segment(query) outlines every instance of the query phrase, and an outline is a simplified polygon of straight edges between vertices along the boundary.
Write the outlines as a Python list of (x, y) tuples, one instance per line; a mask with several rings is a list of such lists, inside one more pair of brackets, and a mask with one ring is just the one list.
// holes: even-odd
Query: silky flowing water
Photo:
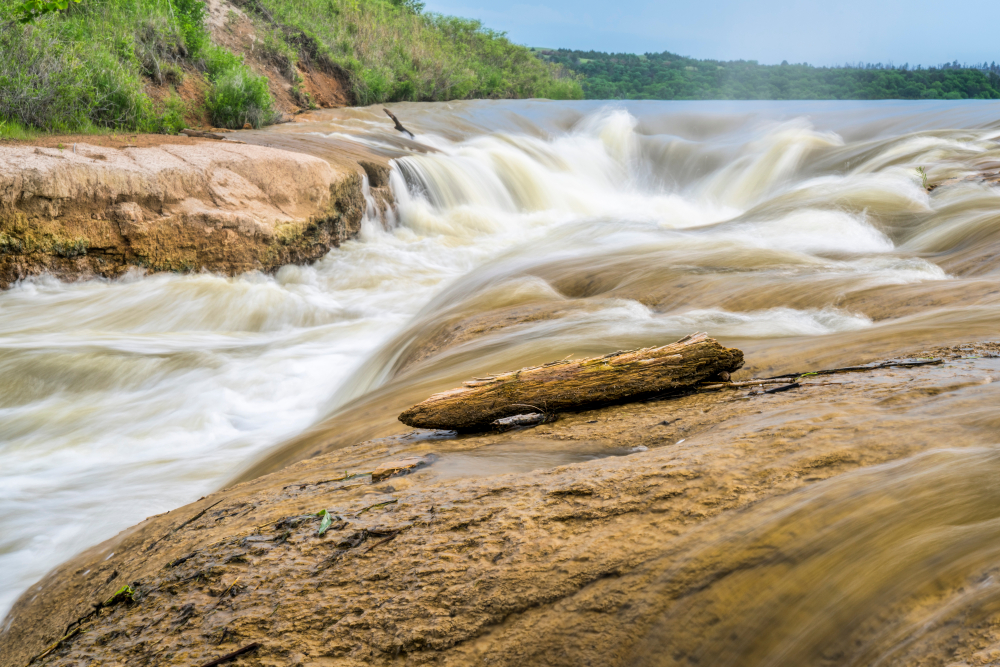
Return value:
[[(142, 520), (237, 480), (251, 478), (322, 451), (407, 430), (394, 419), (405, 406), (469, 377), (557, 359), (669, 342), (699, 329), (745, 351), (751, 369), (779, 372), (866, 361), (926, 346), (997, 338), (1000, 330), (1000, 189), (962, 178), (1000, 167), (1000, 105), (992, 103), (560, 103), (529, 101), (394, 105), (394, 111), (417, 136), (412, 142), (393, 131), (379, 108), (335, 110), (249, 136), (248, 140), (326, 156), (353, 140), (394, 157), (391, 185), (398, 209), (384, 219), (369, 214), (362, 235), (310, 267), (286, 266), (273, 276), (132, 275), (122, 281), (67, 284), (44, 278), (18, 284), (0, 299), (0, 613), (27, 587), (70, 555)], [(637, 661), (667, 664), (695, 659), (707, 664), (841, 664), (826, 649), (830, 635), (862, 636), (857, 610), (889, 610), (901, 587), (925, 588), (938, 577), (960, 577), (989, 561), (996, 553), (997, 438), (976, 436), (967, 450), (942, 441), (929, 455), (841, 477), (734, 521), (717, 543), (691, 548), (688, 565), (710, 553), (780, 543), (797, 556), (730, 579), (725, 598), (662, 610), (664, 628), (690, 627), (666, 645), (666, 630), (652, 634)], [(585, 445), (565, 452), (534, 451), (529, 441), (519, 449), (445, 459), (444, 477), (524, 471), (593, 457)], [(975, 404), (944, 405), (981, 422), (990, 394)], [(993, 602), (971, 590), (962, 610)], [(929, 183), (951, 182), (928, 193), (916, 168), (925, 167)], [(899, 424), (919, 439), (925, 429), (915, 422)]]

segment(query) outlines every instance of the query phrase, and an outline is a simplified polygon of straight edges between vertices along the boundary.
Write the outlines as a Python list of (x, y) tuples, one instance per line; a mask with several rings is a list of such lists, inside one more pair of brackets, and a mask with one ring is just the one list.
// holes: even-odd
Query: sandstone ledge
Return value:
[[(362, 180), (366, 167), (335, 165), (316, 157), (265, 147), (223, 141), (117, 149), (77, 144), (60, 149), (26, 146), (0, 146), (0, 289), (26, 277), (47, 272), (64, 279), (120, 276), (132, 266), (152, 271), (212, 271), (232, 275), (253, 270), (271, 271), (287, 263), (309, 263), (358, 233), (365, 208)], [(370, 155), (369, 162), (384, 167), (385, 159)]]
[[(725, 612), (769, 614), (767, 587), (796, 581), (792, 565), (814, 558), (813, 544), (799, 542), (800, 533), (897, 506), (905, 518), (937, 499), (906, 492), (907, 503), (876, 503), (850, 483), (849, 472), (922, 453), (945, 441), (954, 452), (990, 441), (998, 344), (939, 351), (952, 359), (943, 366), (853, 374), (850, 383), (816, 386), (797, 392), (742, 398), (713, 393), (613, 407), (572, 415), (532, 430), (439, 441), (404, 436), (354, 445), (208, 496), (186, 507), (150, 519), (57, 568), (22, 596), (0, 633), (0, 665), (22, 665), (65, 633), (67, 625), (129, 582), (139, 592), (139, 601), (103, 610), (76, 635), (35, 665), (199, 665), (256, 641), (263, 646), (239, 661), (251, 665), (566, 665), (685, 664), (709, 641), (730, 641)], [(991, 559), (945, 579), (905, 581), (907, 589), (844, 638), (844, 665), (897, 619), (911, 618), (924, 630), (920, 642), (905, 644), (885, 665), (946, 664), (1000, 645), (995, 610), (956, 627), (946, 612), (993, 563)], [(524, 473), (471, 478), (448, 477), (448, 460), (496, 449), (508, 463), (527, 451), (580, 447), (583, 442), (608, 457)], [(375, 483), (347, 475), (397, 457), (438, 452), (436, 462), (409, 475)], [(835, 478), (849, 481), (824, 488), (823, 516), (812, 519), (812, 510), (790, 527), (783, 523), (810, 488)], [(948, 395), (952, 408), (927, 421), (928, 402)], [(328, 532), (317, 536), (320, 508), (337, 515)], [(860, 559), (884, 540), (880, 536), (872, 545), (854, 544), (850, 559)], [(810, 592), (816, 580), (807, 577), (782, 595)], [(660, 623), (672, 615), (677, 623), (664, 630)]]

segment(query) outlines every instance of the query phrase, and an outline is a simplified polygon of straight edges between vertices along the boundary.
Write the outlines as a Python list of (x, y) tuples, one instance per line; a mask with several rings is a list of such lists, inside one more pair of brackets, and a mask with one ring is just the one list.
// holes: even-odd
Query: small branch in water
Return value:
[(203, 664), (201, 667), (215, 667), (235, 659), (240, 656), (260, 648), (261, 644), (254, 642), (235, 651)]
[[(372, 472), (352, 473), (347, 473), (345, 470), (345, 475), (344, 477), (308, 483), (295, 484), (284, 486), (283, 489), (294, 488), (303, 488), (350, 480), (359, 477), (370, 476)], [(348, 487), (352, 489), (356, 487)]]
[(354, 515), (357, 516), (369, 510), (391, 504), (394, 504), (398, 502), (398, 499), (394, 499), (387, 501), (383, 502), (374, 504), (361, 509)]
[(714, 391), (722, 389), (758, 386), (766, 384), (777, 384), (788, 381), (785, 377), (779, 379), (758, 379), (738, 382), (720, 383), (708, 384), (697, 387), (699, 391)]
[(193, 517), (184, 522), (151, 544), (145, 551), (147, 553), (155, 547), (160, 542), (175, 533), (182, 528), (202, 517), (206, 513), (211, 509), (223, 502), (227, 498), (222, 498), (198, 513)]
[(853, 372), (868, 371), (893, 367), (912, 367), (928, 365), (934, 365), (943, 363), (943, 358), (937, 358), (933, 359), (923, 359), (907, 361), (887, 361), (869, 365), (853, 366), (807, 372), (791, 373), (763, 379), (767, 380), (771, 380), (787, 378), (796, 378), (814, 375), (825, 375), (846, 372)]
[(28, 665), (47, 656), (58, 648), (65, 642), (82, 632), (82, 626), (77, 626), (77, 627), (58, 640), (52, 645), (45, 650), (45, 651), (29, 660)]
[(396, 116), (392, 112), (385, 108), (382, 109), (393, 122), (394, 122), (396, 130), (406, 134), (412, 139), (414, 139), (415, 135), (404, 127), (402, 125)]
[(378, 546), (393, 540), (399, 535), (399, 531), (397, 531), (392, 534), (386, 538), (375, 543), (362, 552), (362, 554), (366, 554), (374, 549)]
[(765, 391), (762, 393), (769, 394), (773, 394), (783, 392), (792, 389), (797, 388), (803, 386), (797, 382), (793, 382), (793, 383), (777, 387)]
[(239, 581), (241, 577), (237, 577), (234, 581), (219, 597), (216, 603), (213, 608), (213, 609), (217, 607), (222, 603), (223, 599), (233, 588)]
[(180, 133), (190, 137), (201, 138), (205, 138), (217, 140), (223, 140), (224, 138), (222, 135), (215, 133), (201, 131), (189, 129), (180, 129)]

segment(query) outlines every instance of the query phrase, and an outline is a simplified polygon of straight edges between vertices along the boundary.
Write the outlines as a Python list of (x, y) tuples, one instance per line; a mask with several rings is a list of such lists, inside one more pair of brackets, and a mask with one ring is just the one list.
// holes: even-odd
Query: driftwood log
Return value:
[(726, 348), (703, 333), (697, 333), (666, 346), (614, 353), (601, 357), (570, 361), (564, 360), (465, 382), (463, 387), (436, 394), (403, 412), (398, 419), (411, 427), (458, 430), (486, 430), (494, 420), (530, 412), (551, 413), (622, 401), (642, 396), (679, 391), (725, 372), (730, 373), (743, 366), (743, 354), (739, 349)]
[(205, 138), (219, 140), (225, 139), (225, 137), (218, 133), (208, 132), (190, 129), (181, 129), (180, 133), (190, 137), (201, 138)]
[(383, 108), (383, 110), (387, 115), (394, 123), (395, 129), (400, 132), (407, 134), (411, 139), (415, 139), (415, 135), (404, 127), (398, 119), (389, 109)]

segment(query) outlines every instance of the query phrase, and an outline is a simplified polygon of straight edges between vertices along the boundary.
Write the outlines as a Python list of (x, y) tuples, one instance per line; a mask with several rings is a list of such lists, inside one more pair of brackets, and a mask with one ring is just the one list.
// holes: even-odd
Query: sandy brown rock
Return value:
[(270, 271), (284, 264), (313, 261), (358, 232), (365, 207), (362, 189), (363, 168), (355, 162), (352, 168), (298, 153), (229, 142), (204, 142), (140, 148), (113, 149), (81, 144), (59, 148), (0, 146), (0, 289), (27, 276), (49, 272), (66, 279), (119, 276), (132, 266), (154, 271), (183, 271), (206, 270), (232, 274), (253, 270)]
[[(531, 430), (437, 441), (422, 433), (359, 444), (223, 491), (143, 523), (64, 564), (23, 595), (0, 633), (0, 665), (22, 665), (64, 634), (68, 625), (129, 582), (140, 592), (138, 601), (104, 610), (37, 665), (198, 665), (256, 641), (263, 645), (240, 665), (541, 665), (710, 664), (728, 646), (751, 658), (779, 644), (801, 618), (771, 618), (790, 606), (774, 600), (811, 600), (823, 572), (842, 567), (869, 616), (827, 612), (800, 634), (809, 645), (783, 664), (857, 664), (904, 617), (921, 627), (921, 640), (887, 647), (881, 665), (944, 664), (977, 660), (996, 643), (997, 606), (955, 624), (951, 610), (970, 585), (987, 578), (995, 561), (970, 559), (928, 580), (915, 577), (921, 561), (904, 560), (896, 592), (885, 593), (886, 568), (868, 568), (873, 553), (891, 562), (921, 540), (895, 526), (918, 526), (936, 516), (945, 527), (964, 525), (934, 496), (935, 484), (915, 493), (922, 458), (909, 459), (910, 472), (860, 487), (858, 471), (879, 476), (879, 465), (928, 452), (947, 441), (946, 457), (977, 453), (998, 427), (995, 411), (1000, 346), (993, 344), (950, 350), (947, 365), (852, 374), (843, 384), (825, 384), (770, 396), (712, 393), (612, 407), (568, 416)], [(440, 456), (434, 465), (374, 485), (360, 475), (387, 461), (434, 451)], [(550, 452), (550, 463), (533, 469), (522, 460), (528, 452)], [(336, 516), (330, 530), (318, 537), (320, 508)], [(884, 516), (866, 543), (861, 517)], [(948, 467), (933, 456), (923, 468), (933, 473)], [(961, 468), (951, 483), (969, 486), (969, 471)], [(843, 601), (846, 592), (837, 587), (828, 600)]]

